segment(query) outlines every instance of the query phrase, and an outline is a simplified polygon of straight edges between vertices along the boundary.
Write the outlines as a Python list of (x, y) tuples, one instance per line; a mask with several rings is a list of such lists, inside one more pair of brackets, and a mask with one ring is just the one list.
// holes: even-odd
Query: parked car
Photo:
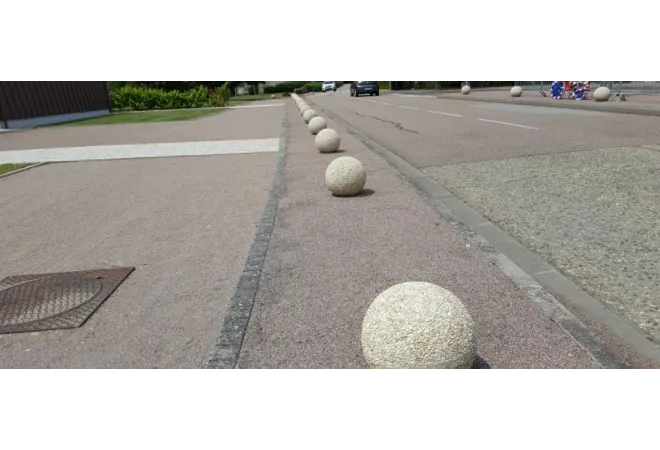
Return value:
[(352, 81), (350, 88), (350, 95), (357, 97), (363, 94), (368, 94), (372, 96), (374, 95), (379, 96), (379, 85), (377, 81)]
[(335, 91), (337, 90), (336, 83), (335, 81), (324, 81), (322, 85), (322, 92), (331, 91), (329, 90)]

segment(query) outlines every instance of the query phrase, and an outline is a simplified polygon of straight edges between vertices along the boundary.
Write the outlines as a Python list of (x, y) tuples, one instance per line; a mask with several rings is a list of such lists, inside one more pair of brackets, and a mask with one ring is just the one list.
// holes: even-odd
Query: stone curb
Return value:
[(211, 354), (204, 366), (208, 369), (232, 369), (236, 367), (254, 304), (262, 271), (275, 222), (279, 199), (283, 183), (283, 179), (288, 121), (286, 112), (282, 124), (282, 128), (275, 172), (272, 185), (267, 202), (261, 217), (259, 227), (246, 261), (219, 336)]

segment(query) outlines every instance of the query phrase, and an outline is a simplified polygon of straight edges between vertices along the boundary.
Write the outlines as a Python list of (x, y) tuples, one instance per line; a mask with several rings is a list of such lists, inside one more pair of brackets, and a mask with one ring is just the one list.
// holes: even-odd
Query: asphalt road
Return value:
[[(541, 257), (651, 341), (660, 343), (660, 280), (657, 276), (660, 271), (660, 151), (654, 145), (660, 143), (660, 118), (546, 107), (461, 101), (391, 94), (371, 97), (351, 98), (346, 92), (312, 95), (311, 100), (391, 150), (447, 188), (463, 201)], [(569, 307), (612, 345), (617, 345), (597, 321), (591, 322), (588, 312), (578, 310), (568, 301)]]

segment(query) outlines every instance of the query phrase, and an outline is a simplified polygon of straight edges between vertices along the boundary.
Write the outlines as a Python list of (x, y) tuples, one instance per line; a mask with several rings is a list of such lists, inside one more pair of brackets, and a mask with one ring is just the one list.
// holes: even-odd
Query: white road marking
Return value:
[(486, 122), (494, 123), (511, 126), (517, 127), (534, 130), (541, 130), (540, 128), (527, 126), (513, 123), (504, 122), (498, 121), (479, 118), (478, 120)]
[(448, 116), (459, 117), (463, 117), (463, 116), (458, 114), (454, 114), (438, 111), (429, 110), (428, 113), (439, 114)]
[(0, 164), (13, 163), (64, 162), (92, 160), (104, 160), (167, 157), (200, 156), (230, 154), (247, 154), (252, 153), (275, 152), (279, 150), (280, 138), (257, 139), (189, 142), (159, 143), (72, 147), (6, 151), (0, 152)]
[(366, 102), (377, 103), (373, 100), (369, 99), (365, 101), (368, 101)]
[(404, 105), (398, 105), (397, 107), (405, 109), (414, 110), (419, 110), (419, 108), (406, 106)]
[(393, 106), (393, 104), (387, 102), (383, 102), (384, 105), (389, 106)]

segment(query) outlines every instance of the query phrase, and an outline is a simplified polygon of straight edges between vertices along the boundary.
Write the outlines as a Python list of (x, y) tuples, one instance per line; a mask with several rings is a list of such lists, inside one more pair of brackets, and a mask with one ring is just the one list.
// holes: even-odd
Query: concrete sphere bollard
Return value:
[(311, 119), (317, 116), (316, 112), (312, 109), (307, 109), (303, 114), (303, 121), (304, 119), (305, 123), (309, 123)]
[(311, 107), (310, 106), (306, 104), (303, 104), (299, 107), (301, 115), (303, 115), (306, 110), (311, 109)]
[(321, 117), (317, 116), (312, 118), (309, 122), (308, 127), (310, 131), (313, 135), (317, 135), (320, 131), (326, 128), (327, 126), (326, 120)]
[(472, 367), (476, 359), (476, 343), (475, 322), (461, 301), (449, 291), (433, 284), (424, 282), (405, 282), (389, 288), (376, 297), (366, 312), (362, 328), (362, 345), (365, 358), (370, 368), (395, 369), (466, 369)]
[(466, 85), (461, 88), (461, 92), (463, 95), (467, 95), (469, 94), (471, 90), (470, 86)]
[(270, 97), (271, 99), (275, 99), (275, 95), (273, 93)]
[(510, 92), (512, 97), (521, 97), (521, 96), (523, 92), (522, 88), (519, 86), (515, 86), (513, 87), (512, 87)]
[(608, 101), (610, 97), (611, 93), (610, 89), (608, 87), (602, 86), (594, 90), (593, 97), (596, 102), (601, 102)]
[(339, 148), (341, 141), (338, 133), (334, 129), (326, 128), (318, 132), (315, 139), (315, 143), (317, 150), (321, 153), (329, 153), (336, 152)]
[(359, 194), (363, 189), (366, 183), (366, 171), (362, 163), (357, 159), (352, 157), (344, 156), (336, 159), (328, 165), (325, 176), (326, 186), (334, 196), (353, 196)]

